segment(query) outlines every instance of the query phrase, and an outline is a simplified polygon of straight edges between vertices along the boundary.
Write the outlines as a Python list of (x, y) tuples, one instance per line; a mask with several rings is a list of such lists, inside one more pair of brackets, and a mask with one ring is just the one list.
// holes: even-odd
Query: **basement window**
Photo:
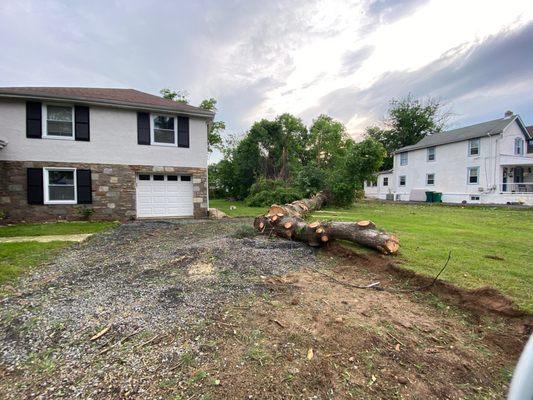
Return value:
[(58, 169), (60, 168), (45, 168), (43, 176), (44, 184), (45, 204), (76, 204), (77, 200), (76, 195), (76, 170), (72, 168)]
[(476, 195), (471, 195), (470, 198), (471, 201), (478, 201), (480, 200), (480, 196)]

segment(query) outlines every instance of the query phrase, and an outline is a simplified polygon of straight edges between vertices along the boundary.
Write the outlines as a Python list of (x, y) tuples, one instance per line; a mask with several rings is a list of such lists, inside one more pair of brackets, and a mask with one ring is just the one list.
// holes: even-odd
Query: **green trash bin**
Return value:
[(433, 202), (440, 203), (442, 202), (442, 193), (440, 192), (434, 192), (433, 195)]
[(431, 203), (435, 202), (434, 201), (434, 192), (432, 191), (427, 191), (425, 192), (426, 196), (426, 202)]

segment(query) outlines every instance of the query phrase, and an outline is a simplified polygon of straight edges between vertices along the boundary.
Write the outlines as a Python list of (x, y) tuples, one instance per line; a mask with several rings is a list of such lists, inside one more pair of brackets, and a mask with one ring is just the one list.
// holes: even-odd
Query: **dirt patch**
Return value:
[[(533, 317), (520, 310), (513, 301), (494, 288), (486, 287), (470, 290), (466, 289), (438, 280), (428, 290), (439, 295), (447, 301), (478, 314), (494, 313), (510, 317), (523, 318), (525, 324), (533, 325)], [(392, 275), (394, 279), (383, 275), (386, 280), (383, 284), (397, 284), (397, 278), (401, 278), (402, 285), (408, 285), (414, 288), (426, 286), (433, 282), (433, 277), (419, 274), (396, 265), (393, 259), (376, 254), (360, 254), (338, 244), (332, 244), (328, 249), (334, 254), (362, 266), (371, 271), (384, 274)]]
[[(390, 259), (382, 256), (340, 255), (285, 240), (252, 235), (242, 227), (251, 220), (202, 221), (136, 222), (96, 235), (84, 243), (75, 245), (47, 266), (24, 278), (0, 302), (0, 391), (5, 399), (37, 398), (148, 399), (205, 399), (262, 398), (274, 399), (401, 398), (503, 398), (512, 369), (526, 338), (521, 319), (487, 313), (467, 312), (431, 293), (390, 293), (346, 288), (307, 268), (316, 268), (347, 282), (366, 284), (377, 280), (392, 287), (416, 284), (418, 277), (405, 279), (388, 266)], [(96, 340), (89, 339), (109, 325), (109, 330)]]

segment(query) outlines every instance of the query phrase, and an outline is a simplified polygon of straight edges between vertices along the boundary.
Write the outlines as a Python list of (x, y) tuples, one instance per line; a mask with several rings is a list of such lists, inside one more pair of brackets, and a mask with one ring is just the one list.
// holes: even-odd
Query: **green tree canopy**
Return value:
[(402, 99), (395, 99), (391, 101), (387, 116), (384, 122), (385, 129), (375, 126), (371, 126), (366, 129), (366, 136), (374, 139), (381, 143), (385, 148), (388, 154), (382, 167), (384, 169), (388, 169), (392, 168), (392, 153), (397, 150), (403, 147), (415, 144), (428, 134), (436, 133), (442, 131), (446, 123), (449, 114), (442, 110), (442, 106), (438, 100), (431, 98), (420, 100), (414, 98), (410, 95)]

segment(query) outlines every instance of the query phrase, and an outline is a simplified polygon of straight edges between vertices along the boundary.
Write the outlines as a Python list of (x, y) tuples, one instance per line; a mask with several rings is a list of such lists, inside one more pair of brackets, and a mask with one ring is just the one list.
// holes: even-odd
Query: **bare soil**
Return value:
[[(74, 245), (55, 261), (20, 281), (1, 298), (0, 353), (0, 392), (5, 399), (89, 398), (94, 399), (434, 399), (499, 399), (505, 396), (510, 375), (529, 333), (531, 318), (499, 303), (483, 308), (473, 292), (465, 302), (464, 293), (444, 289), (439, 282), (430, 291), (409, 293), (355, 289), (339, 284), (310, 268), (315, 268), (338, 279), (358, 284), (378, 281), (392, 289), (418, 285), (425, 278), (402, 275), (387, 256), (354, 254), (336, 247), (319, 250), (281, 239), (256, 236), (247, 220), (201, 222), (137, 222), (91, 237), (87, 242)], [(492, 293), (488, 298), (499, 299), (499, 294)]]

